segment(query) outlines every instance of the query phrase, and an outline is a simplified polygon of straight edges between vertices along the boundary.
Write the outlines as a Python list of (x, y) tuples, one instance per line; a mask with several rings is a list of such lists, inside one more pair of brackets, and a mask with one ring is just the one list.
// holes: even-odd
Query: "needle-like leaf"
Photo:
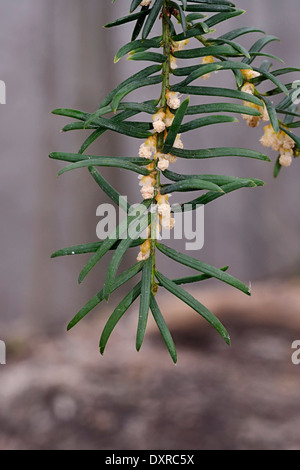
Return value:
[(165, 343), (172, 359), (175, 364), (177, 363), (177, 354), (175, 345), (173, 339), (164, 319), (162, 315), (158, 305), (152, 293), (151, 295), (150, 302), (150, 306), (153, 317), (157, 325)]
[(214, 277), (217, 279), (234, 287), (248, 295), (250, 295), (249, 287), (248, 287), (240, 281), (227, 273), (222, 271), (219, 269), (209, 265), (187, 255), (180, 253), (177, 251), (158, 242), (157, 248), (164, 254), (173, 260), (186, 266), (190, 267), (210, 276)]
[(185, 303), (198, 313), (207, 321), (211, 324), (222, 337), (227, 344), (230, 345), (230, 338), (228, 332), (219, 320), (203, 305), (190, 294), (182, 288), (164, 276), (160, 273), (156, 271), (156, 276), (161, 285), (166, 289)]
[(152, 264), (152, 260), (150, 257), (145, 263), (143, 267), (142, 276), (141, 289), (140, 304), (139, 313), (139, 317), (136, 341), (136, 348), (138, 352), (143, 344), (147, 324), (148, 316), (150, 305), (151, 288)]
[(117, 307), (112, 314), (106, 324), (101, 336), (99, 346), (101, 355), (103, 355), (109, 338), (116, 325), (125, 313), (134, 302), (139, 296), (141, 292), (141, 283), (138, 283), (124, 298)]

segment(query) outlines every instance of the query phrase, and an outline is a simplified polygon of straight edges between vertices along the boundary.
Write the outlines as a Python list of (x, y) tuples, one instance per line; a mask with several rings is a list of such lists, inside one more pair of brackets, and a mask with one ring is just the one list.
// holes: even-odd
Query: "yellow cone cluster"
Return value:
[(170, 65), (171, 70), (175, 70), (177, 67), (177, 59), (171, 54), (174, 54), (174, 52), (181, 51), (183, 50), (185, 46), (189, 43), (189, 39), (186, 39), (186, 40), (175, 42), (177, 41), (173, 41), (171, 46)]
[[(169, 165), (176, 162), (177, 157), (171, 154), (164, 154), (157, 150), (157, 134), (164, 132), (167, 137), (167, 128), (171, 126), (174, 119), (173, 114), (168, 107), (166, 111), (160, 110), (153, 116), (153, 126), (156, 133), (148, 138), (139, 148), (139, 157), (151, 160), (153, 160), (153, 162), (147, 166), (147, 169), (152, 170), (151, 174), (147, 176), (139, 177), (140, 181), (141, 193), (144, 199), (149, 199), (154, 197), (154, 190), (156, 182), (156, 175), (154, 161), (156, 162), (156, 165), (159, 170), (164, 171), (169, 167)], [(178, 134), (173, 145), (174, 148), (183, 149), (183, 144), (180, 135)], [(173, 92), (167, 92), (168, 95)]]
[(160, 133), (165, 131), (166, 127), (165, 121), (166, 117), (166, 113), (162, 110), (161, 110), (152, 117), (153, 121), (153, 127), (155, 131), (155, 132)]
[[(213, 56), (207, 56), (202, 58), (202, 64), (204, 65), (214, 63), (215, 61)], [(201, 76), (202, 81), (203, 80), (208, 80), (206, 79), (210, 78), (211, 74), (209, 73), (207, 74), (205, 74)]]
[[(281, 129), (277, 134), (274, 130), (271, 124), (264, 127), (264, 134), (260, 140), (260, 141), (263, 146), (271, 148), (275, 151), (279, 151), (279, 164), (284, 167), (289, 167), (292, 162), (294, 154), (295, 144), (294, 140)], [(269, 121), (270, 119), (268, 112), (264, 103), (260, 106), (244, 100), (244, 105), (258, 110), (261, 114), (261, 116), (256, 116), (242, 115), (242, 116), (250, 127), (257, 127), (260, 121)], [(255, 85), (248, 81), (260, 76), (260, 73), (250, 69), (241, 70), (245, 81), (241, 90), (248, 94), (254, 95), (255, 89)]]
[(137, 257), (137, 261), (143, 261), (147, 260), (150, 256), (151, 245), (151, 241), (152, 240), (148, 239), (140, 246), (140, 251)]
[(152, 135), (154, 136), (150, 136), (140, 147), (139, 152), (139, 157), (141, 158), (152, 159), (153, 155), (156, 153), (157, 141), (157, 137), (156, 135)]
[(251, 69), (242, 69), (241, 71), (243, 75), (243, 76), (247, 81), (258, 77), (260, 76), (260, 73), (255, 71)]
[(180, 101), (179, 94), (178, 92), (173, 92), (169, 90), (166, 92), (167, 103), (170, 108), (175, 110), (179, 108), (181, 103)]
[[(159, 133), (164, 132), (167, 128), (171, 126), (173, 122), (175, 116), (174, 115), (171, 111), (169, 107), (168, 106), (166, 111), (165, 113), (162, 109), (157, 112), (152, 118), (153, 122), (153, 127), (155, 131), (155, 132)], [(167, 95), (171, 100), (171, 101), (178, 98), (178, 94), (170, 94), (173, 92), (168, 92)], [(179, 100), (179, 104), (180, 106), (180, 102)]]
[[(154, 160), (158, 160), (157, 165), (158, 168), (162, 171), (164, 171), (169, 168), (169, 165), (174, 163), (177, 161), (177, 157), (171, 154), (164, 154), (160, 152), (156, 152), (155, 156), (154, 154)], [(183, 149), (183, 144), (180, 135), (178, 134), (173, 145), (173, 147), (179, 149)]]
[(166, 127), (170, 127), (172, 124), (175, 116), (168, 107), (166, 111), (165, 121)]
[(279, 161), (281, 166), (287, 167), (291, 165), (294, 154), (295, 143), (285, 132), (281, 131), (276, 134), (273, 129), (271, 125), (269, 125), (264, 127), (264, 134), (260, 141), (263, 146), (272, 148), (275, 151), (279, 151), (280, 155)]
[(154, 197), (154, 190), (156, 182), (155, 177), (156, 176), (152, 173), (151, 175), (145, 176), (140, 177), (140, 181), (139, 185), (141, 186), (141, 192), (143, 199), (150, 199)]
[(146, 6), (150, 6), (152, 2), (152, 0), (142, 0), (140, 4), (141, 7)]
[[(246, 120), (248, 126), (254, 128), (258, 126), (261, 120), (266, 122), (269, 121), (269, 117), (268, 112), (264, 103), (262, 101), (262, 106), (260, 106), (251, 102), (244, 101), (244, 105), (252, 108), (257, 110), (262, 114), (259, 116), (254, 116), (242, 114), (243, 119)], [(249, 82), (245, 82), (241, 90), (242, 91), (248, 94), (254, 95), (255, 88), (254, 84)], [(250, 70), (245, 70), (241, 72), (253, 72), (247, 74), (248, 77), (253, 78), (256, 76), (257, 72)]]
[[(157, 150), (157, 134), (151, 136), (140, 146), (139, 153), (139, 157), (148, 159), (153, 161), (146, 168), (153, 172), (149, 175), (145, 176), (139, 176), (140, 181), (139, 185), (141, 186), (141, 192), (143, 199), (150, 199), (154, 197), (155, 186), (156, 182), (156, 178), (155, 165), (160, 171), (165, 171), (169, 166), (171, 164), (176, 163), (177, 157), (171, 154), (165, 154)], [(173, 145), (174, 148), (183, 149), (183, 143), (179, 134), (178, 134)], [(167, 135), (167, 131), (165, 129), (165, 136)], [(160, 120), (154, 121), (159, 123)], [(158, 113), (154, 116), (156, 116), (160, 113)]]
[[(162, 227), (169, 230), (173, 228), (175, 223), (175, 219), (171, 217), (171, 207), (168, 200), (170, 195), (161, 195), (156, 188), (156, 181), (157, 169), (164, 172), (169, 166), (169, 165), (176, 162), (177, 157), (171, 154), (165, 154), (157, 150), (158, 142), (158, 134), (164, 133), (164, 137), (167, 138), (167, 129), (173, 124), (174, 116), (170, 108), (175, 109), (180, 106), (180, 101), (178, 93), (168, 91), (166, 94), (168, 105), (165, 112), (162, 108), (152, 117), (155, 134), (151, 135), (140, 147), (139, 152), (139, 157), (152, 160), (146, 167), (151, 173), (145, 176), (139, 176), (141, 191), (143, 199), (153, 199), (155, 195), (158, 208), (158, 218), (156, 230), (156, 239), (160, 239), (160, 232)], [(142, 261), (149, 258), (151, 249), (151, 226), (149, 226), (147, 235), (148, 239), (141, 245), (137, 260)], [(178, 134), (173, 145), (174, 148), (183, 149), (183, 143), (180, 134)], [(177, 100), (179, 101), (179, 105), (177, 106)]]
[(178, 65), (177, 67), (177, 61), (176, 57), (175, 57), (171, 55), (170, 58), (170, 66), (171, 70), (173, 70), (177, 69)]
[(159, 220), (163, 228), (170, 230), (174, 228), (175, 223), (175, 219), (171, 217), (171, 207), (169, 201), (169, 195), (164, 195), (158, 194), (156, 197), (157, 205), (158, 203), (158, 208)]

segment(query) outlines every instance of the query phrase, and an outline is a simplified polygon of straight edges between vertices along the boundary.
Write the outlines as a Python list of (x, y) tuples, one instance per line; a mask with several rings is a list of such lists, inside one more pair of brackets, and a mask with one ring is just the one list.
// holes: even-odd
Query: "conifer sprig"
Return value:
[[(202, 192), (190, 200), (189, 210), (194, 210), (198, 204), (207, 204), (229, 193), (245, 188), (263, 186), (263, 182), (255, 178), (240, 178), (236, 176), (193, 174), (180, 174), (170, 170), (170, 165), (175, 165), (178, 158), (199, 160), (209, 158), (252, 158), (265, 162), (270, 161), (269, 157), (260, 152), (245, 148), (227, 147), (211, 148), (185, 149), (181, 134), (212, 125), (226, 125), (237, 122), (236, 115), (242, 117), (250, 127), (258, 127), (261, 121), (266, 121), (261, 143), (279, 153), (273, 173), (277, 176), (282, 167), (289, 166), (300, 151), (300, 139), (292, 132), (299, 126), (300, 116), (294, 103), (295, 89), (292, 83), (283, 83), (282, 78), (300, 69), (287, 67), (273, 68), (273, 63), (282, 62), (280, 58), (265, 51), (265, 46), (279, 39), (255, 27), (240, 27), (218, 37), (218, 25), (246, 13), (227, 0), (128, 0), (129, 11), (127, 16), (113, 20), (105, 28), (112, 28), (128, 23), (132, 25), (132, 39), (118, 50), (113, 61), (118, 62), (127, 55), (130, 60), (144, 62), (148, 65), (121, 83), (105, 97), (95, 112), (90, 113), (69, 109), (57, 109), (52, 112), (74, 120), (63, 128), (64, 132), (83, 129), (90, 133), (77, 153), (53, 152), (49, 157), (69, 163), (58, 174), (86, 167), (95, 181), (115, 204), (119, 204), (120, 193), (98, 172), (101, 167), (121, 168), (139, 175), (142, 199), (137, 211), (128, 203), (128, 217), (106, 240), (69, 247), (55, 252), (52, 257), (88, 253), (92, 254), (79, 276), (79, 282), (83, 281), (96, 264), (108, 253), (112, 253), (104, 287), (82, 308), (68, 325), (70, 330), (93, 309), (120, 287), (139, 274), (140, 279), (126, 295), (110, 316), (100, 338), (100, 352), (103, 354), (110, 335), (121, 318), (136, 300), (140, 300), (136, 347), (140, 351), (145, 335), (150, 310), (173, 360), (178, 361), (175, 345), (158, 305), (156, 297), (157, 291), (163, 288), (184, 302), (211, 324), (226, 342), (230, 344), (229, 334), (219, 320), (203, 305), (181, 286), (214, 278), (250, 295), (249, 287), (228, 273), (228, 266), (218, 269), (186, 254), (177, 252), (160, 241), (161, 227), (172, 231), (175, 221), (169, 198), (170, 193), (187, 192)], [(97, 156), (85, 154), (88, 148), (107, 131), (143, 140), (135, 157)], [(158, 254), (192, 269), (196, 274), (181, 278), (169, 279), (156, 268), (156, 260)], [(150, 101), (132, 102), (127, 98), (131, 93), (149, 86), (160, 86), (160, 94)], [(220, 79), (225, 71), (232, 71), (234, 86), (229, 88), (211, 86), (208, 81), (212, 73), (219, 72)], [(140, 246), (136, 264), (118, 275), (118, 271), (127, 250)], [(242, 44), (243, 37), (250, 34), (258, 37), (248, 51)], [(193, 102), (195, 97), (210, 97), (212, 101), (206, 104)], [(158, 23), (162, 26), (160, 35), (152, 36), (153, 26)], [(261, 91), (260, 86), (270, 82), (269, 91)], [(141, 114), (153, 116), (147, 121), (138, 119)], [(143, 230), (147, 232), (144, 238), (135, 237), (138, 228), (140, 235)], [(199, 62), (189, 65), (190, 59)]]

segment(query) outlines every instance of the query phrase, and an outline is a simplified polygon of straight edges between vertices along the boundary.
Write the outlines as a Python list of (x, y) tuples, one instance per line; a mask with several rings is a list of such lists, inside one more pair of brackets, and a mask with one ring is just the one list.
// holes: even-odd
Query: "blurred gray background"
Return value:
[[(7, 84), (7, 105), (0, 105), (1, 145), (2, 160), (1, 171), (1, 299), (0, 338), (5, 339), (14, 331), (19, 331), (19, 338), (30, 336), (37, 332), (65, 335), (64, 326), (89, 297), (102, 288), (104, 268), (108, 260), (90, 274), (81, 287), (77, 286), (77, 276), (86, 259), (78, 257), (50, 260), (50, 253), (62, 247), (96, 240), (96, 207), (107, 199), (85, 170), (72, 171), (58, 179), (56, 175), (62, 164), (46, 158), (51, 151), (77, 152), (86, 135), (83, 131), (60, 135), (60, 130), (69, 120), (49, 114), (56, 107), (67, 107), (92, 112), (111, 89), (142, 65), (124, 59), (114, 66), (113, 58), (119, 47), (130, 40), (130, 25), (107, 30), (102, 25), (128, 12), (129, 0), (117, 0), (114, 5), (108, 0), (0, 0), (1, 13), (0, 28), (0, 78)], [(217, 266), (230, 264), (232, 273), (246, 282), (287, 277), (298, 274), (300, 259), (300, 220), (299, 216), (300, 192), (300, 164), (297, 160), (274, 181), (272, 174), (273, 165), (253, 160), (226, 158), (203, 163), (199, 161), (187, 170), (186, 163), (177, 162), (173, 171), (214, 173), (261, 178), (267, 183), (263, 188), (241, 190), (207, 206), (205, 217), (205, 245), (198, 258)], [(284, 58), (287, 66), (299, 66), (299, 31), (300, 9), (298, 0), (240, 0), (237, 4), (248, 13), (219, 26), (216, 34), (220, 35), (230, 28), (254, 25), (283, 39), (268, 46), (268, 51)], [(233, 145), (264, 151), (259, 142), (264, 128), (250, 129), (240, 117), (240, 125), (231, 124), (198, 130), (184, 137), (185, 147), (190, 148)], [(140, 142), (108, 132), (89, 151), (96, 155), (137, 155)], [(130, 176), (125, 170), (102, 171), (122, 194), (129, 194), (131, 201), (139, 201), (139, 190), (136, 176)], [(229, 86), (234, 82), (229, 71), (212, 76), (206, 84)], [(145, 95), (140, 91), (137, 96), (141, 101), (152, 96), (153, 89)], [(246, 45), (251, 45), (256, 36), (239, 40)], [(174, 270), (174, 266), (165, 265), (166, 272)], [(60, 346), (67, 340), (65, 336), (60, 339)], [(98, 357), (96, 347), (90, 352)], [(194, 103), (200, 102), (200, 98), (195, 96)], [(273, 161), (277, 155), (270, 153)]]

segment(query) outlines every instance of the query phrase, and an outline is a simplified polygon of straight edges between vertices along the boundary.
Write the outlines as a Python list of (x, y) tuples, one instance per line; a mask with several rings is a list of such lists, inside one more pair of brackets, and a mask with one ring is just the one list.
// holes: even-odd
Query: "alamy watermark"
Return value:
[(134, 204), (129, 207), (126, 196), (122, 196), (119, 200), (119, 207), (118, 214), (114, 205), (108, 203), (99, 205), (96, 211), (96, 216), (101, 218), (97, 225), (96, 230), (97, 237), (101, 240), (105, 240), (108, 237), (115, 240), (130, 238), (134, 240), (138, 238), (149, 238), (149, 227), (151, 227), (150, 238), (165, 240), (172, 238), (176, 240), (186, 240), (185, 245), (186, 250), (199, 250), (203, 248), (204, 244), (204, 205), (182, 204), (174, 204), (170, 206), (170, 212), (166, 217), (174, 218), (175, 222), (174, 227), (170, 231), (168, 224), (161, 223), (162, 218), (157, 204), (152, 204), (149, 209), (143, 204)]
[(6, 85), (4, 81), (2, 80), (0, 80), (0, 104), (6, 104)]
[(300, 363), (300, 340), (294, 340), (291, 346), (292, 349), (295, 349), (291, 356), (291, 360), (294, 365), (299, 365)]
[(297, 80), (292, 83), (292, 90), (293, 90), (291, 94), (291, 100), (293, 104), (298, 105), (300, 104), (300, 80)]
[(0, 365), (5, 365), (6, 363), (6, 346), (5, 342), (0, 340)]

